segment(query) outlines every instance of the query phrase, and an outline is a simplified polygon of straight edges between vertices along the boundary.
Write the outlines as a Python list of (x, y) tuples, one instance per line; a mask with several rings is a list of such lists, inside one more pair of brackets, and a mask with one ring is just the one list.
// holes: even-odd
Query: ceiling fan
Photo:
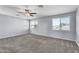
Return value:
[(17, 12), (20, 13), (26, 16), (35, 16), (33, 15), (38, 13), (33, 12), (32, 11), (28, 9), (24, 9), (24, 12)]

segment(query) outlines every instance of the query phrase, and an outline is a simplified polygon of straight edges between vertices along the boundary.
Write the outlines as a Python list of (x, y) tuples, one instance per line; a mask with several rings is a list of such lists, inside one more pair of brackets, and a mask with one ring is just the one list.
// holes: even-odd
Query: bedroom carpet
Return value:
[(42, 36), (31, 34), (25, 34), (27, 35), (22, 35), (14, 37), (4, 38), (5, 39), (0, 39), (0, 53), (78, 53), (79, 52), (79, 48), (75, 42), (73, 41), (64, 40), (55, 38), (44, 37)]

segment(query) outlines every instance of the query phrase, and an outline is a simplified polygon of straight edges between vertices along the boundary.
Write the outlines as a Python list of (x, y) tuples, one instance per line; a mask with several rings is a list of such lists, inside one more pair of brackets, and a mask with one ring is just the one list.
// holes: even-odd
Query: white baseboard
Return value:
[(72, 39), (70, 39), (72, 40), (63, 38), (57, 37), (55, 37), (47, 35), (44, 35), (32, 33), (30, 34), (38, 35), (46, 37), (53, 38), (65, 40), (72, 41), (76, 41)]

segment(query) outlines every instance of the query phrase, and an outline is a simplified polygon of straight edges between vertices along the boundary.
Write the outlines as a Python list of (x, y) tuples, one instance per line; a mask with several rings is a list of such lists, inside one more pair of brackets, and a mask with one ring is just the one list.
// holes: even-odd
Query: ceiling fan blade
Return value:
[(25, 13), (23, 12), (17, 12), (20, 13)]
[(30, 11), (27, 9), (25, 9), (25, 11)]
[(19, 12), (17, 13), (25, 15), (25, 13), (23, 12)]
[(32, 14), (38, 14), (36, 13), (29, 13)]

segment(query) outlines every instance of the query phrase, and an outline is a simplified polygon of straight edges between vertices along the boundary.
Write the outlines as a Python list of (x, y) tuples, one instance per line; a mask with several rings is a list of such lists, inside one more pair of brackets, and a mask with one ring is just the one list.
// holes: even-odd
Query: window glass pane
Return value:
[(66, 17), (62, 17), (61, 20), (61, 26), (60, 24), (61, 30), (70, 30), (70, 16)]
[(37, 25), (38, 23), (38, 21), (31, 21), (31, 25)]
[(31, 28), (36, 28), (33, 26), (31, 26)]
[(30, 24), (31, 28), (35, 28), (38, 24), (38, 21), (35, 20), (30, 22), (32, 23)]
[(56, 18), (52, 19), (52, 22), (53, 30), (60, 30), (60, 18)]
[(35, 24), (34, 21), (31, 21), (31, 25), (34, 25)]

